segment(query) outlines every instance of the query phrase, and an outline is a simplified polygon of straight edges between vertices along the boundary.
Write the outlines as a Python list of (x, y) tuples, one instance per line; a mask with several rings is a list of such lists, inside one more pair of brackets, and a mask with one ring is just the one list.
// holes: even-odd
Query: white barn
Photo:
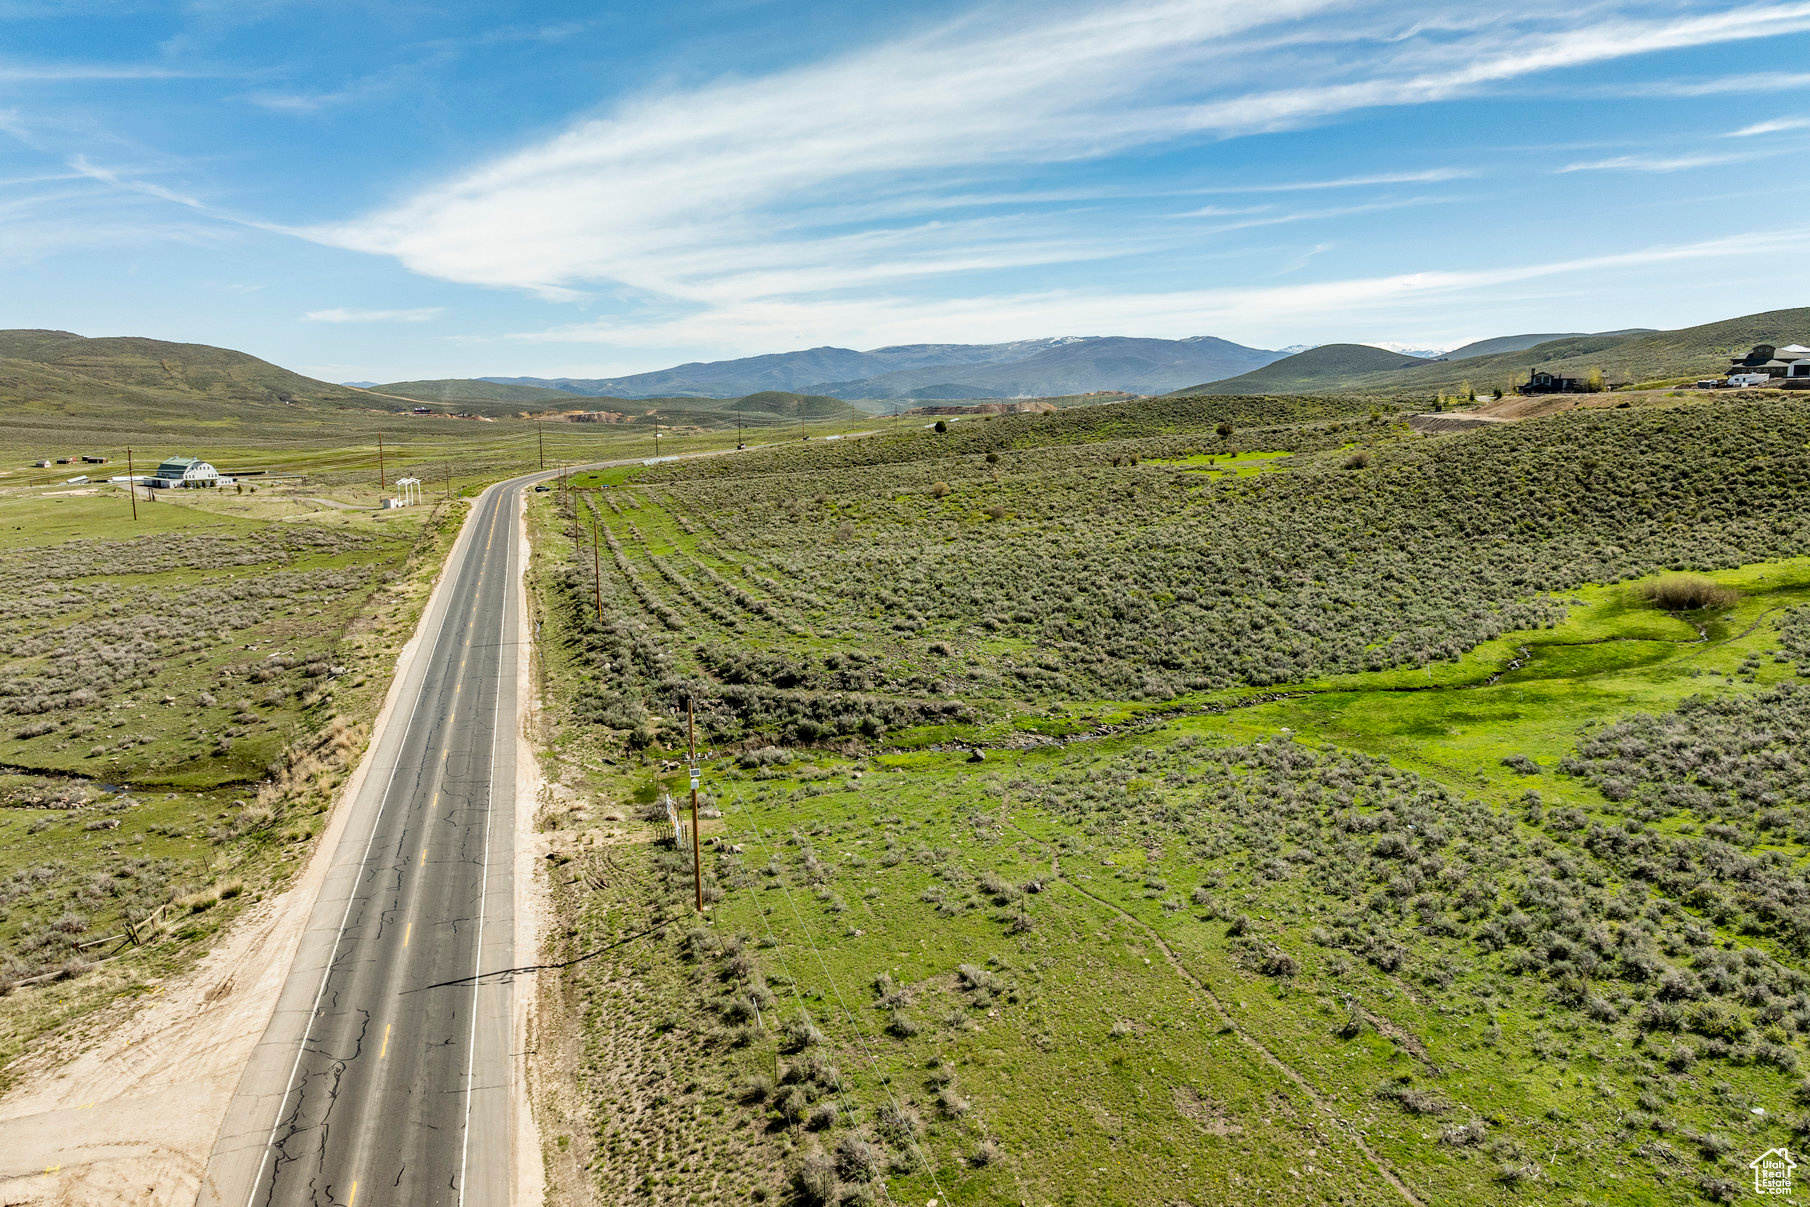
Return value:
[(153, 488), (200, 488), (217, 486), (225, 482), (230, 485), (230, 479), (222, 479), (215, 467), (206, 462), (194, 457), (177, 456), (166, 459), (158, 467), (154, 475), (146, 480), (146, 484)]

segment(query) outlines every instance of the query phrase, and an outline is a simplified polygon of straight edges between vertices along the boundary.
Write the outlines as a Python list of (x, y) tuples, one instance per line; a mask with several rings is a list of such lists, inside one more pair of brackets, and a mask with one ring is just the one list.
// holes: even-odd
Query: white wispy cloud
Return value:
[(148, 64), (62, 63), (40, 63), (0, 60), (0, 83), (129, 81), (134, 80), (187, 79), (197, 78), (205, 73)]
[(1652, 245), (1591, 257), (1459, 270), (1413, 272), (1283, 285), (1108, 293), (1080, 290), (1051, 290), (931, 300), (872, 297), (848, 299), (761, 299), (731, 308), (645, 322), (598, 321), (516, 334), (510, 338), (527, 344), (586, 343), (625, 349), (710, 346), (737, 349), (771, 349), (802, 337), (807, 342), (826, 342), (830, 335), (859, 348), (907, 342), (966, 342), (1007, 340), (1050, 331), (1109, 333), (1129, 331), (1172, 338), (1212, 331), (1236, 337), (1254, 329), (1290, 330), (1313, 326), (1346, 327), (1355, 313), (1380, 322), (1430, 306), (1443, 312), (1459, 299), (1500, 299), (1518, 287), (1546, 288), (1602, 279), (1608, 273), (1654, 271), (1688, 261), (1734, 261), (1749, 255), (1810, 252), (1810, 226), (1748, 232), (1699, 242)]
[(1729, 132), (1728, 137), (1748, 137), (1806, 129), (1810, 129), (1810, 118), (1785, 118), (1759, 122), (1746, 127)]
[[(1399, 199), (1307, 210), (1268, 212), (1269, 206), (1259, 209), (1256, 216), (1242, 217), (1235, 221), (1218, 222), (1204, 228), (1213, 233), (1343, 217), (1449, 202), (1451, 198), (1418, 195)], [(1182, 218), (1202, 218), (1219, 217), (1233, 212), (1214, 207), (1205, 208), (1177, 215)]]
[(1592, 171), (1629, 171), (1651, 173), (1666, 173), (1731, 163), (1752, 159), (1752, 154), (1690, 154), (1667, 156), (1630, 154), (1568, 164), (1555, 170), (1558, 174)]
[[(1078, 238), (1057, 218), (1021, 223), (1000, 254), (979, 245), (948, 255), (948, 228), (902, 215), (886, 246), (861, 259), (837, 226), (839, 206), (862, 207), (897, 186), (1094, 158), (1179, 139), (1225, 138), (1309, 124), (1361, 109), (1425, 104), (1475, 94), (1534, 73), (1571, 70), (1639, 54), (1810, 31), (1810, 2), (1760, 4), (1707, 13), (1622, 14), (1596, 5), (1464, 15), (1349, 9), (1333, 0), (1285, 0), (1261, 7), (1230, 0), (1151, 0), (1027, 24), (985, 14), (844, 57), (764, 76), (646, 95), (362, 218), (303, 231), (322, 243), (395, 257), (417, 272), (454, 281), (523, 288), (562, 298), (605, 284), (714, 310), (933, 272), (966, 273), (997, 255), (1020, 264), (1029, 245), (1042, 262), (1099, 255), (1099, 238)], [(1460, 179), (1461, 169), (1434, 170), (1271, 185), (1275, 191)], [(756, 247), (778, 253), (779, 264), (755, 274), (738, 269)], [(1276, 89), (1275, 78), (1315, 81)], [(803, 208), (819, 226), (795, 224)]]
[(418, 323), (431, 321), (444, 313), (444, 308), (437, 307), (406, 309), (377, 309), (331, 308), (307, 312), (302, 316), (306, 321), (333, 323), (382, 323), (391, 322)]
[(1325, 190), (1385, 185), (1434, 183), (1477, 178), (1484, 173), (1477, 170), (1443, 167), (1418, 171), (1341, 177), (1328, 179), (1202, 187), (1192, 191), (1200, 193), (1260, 193)]
[(1810, 73), (1794, 72), (1743, 72), (1729, 75), (1689, 80), (1663, 80), (1621, 84), (1589, 90), (1593, 95), (1674, 98), (1688, 99), (1721, 95), (1758, 94), (1810, 89)]

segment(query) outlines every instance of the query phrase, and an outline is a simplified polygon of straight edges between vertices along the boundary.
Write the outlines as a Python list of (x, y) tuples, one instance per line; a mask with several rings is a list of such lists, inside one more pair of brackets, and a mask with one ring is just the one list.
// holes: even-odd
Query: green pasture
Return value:
[(1296, 454), (1285, 451), (1254, 451), (1220, 455), (1199, 453), (1177, 458), (1147, 458), (1140, 460), (1142, 464), (1177, 467), (1189, 472), (1241, 477), (1280, 468), (1278, 462)]
[[(1628, 1009), (1608, 1024), (1551, 999), (1541, 978), (1509, 974), (1461, 936), (1407, 932), (1403, 970), (1389, 973), (1313, 938), (1349, 915), (1306, 877), (1270, 882), (1255, 875), (1256, 857), (1164, 823), (1168, 810), (1193, 811), (1187, 772), (1222, 750), (1288, 738), (1314, 750), (1367, 752), (1481, 803), (1511, 828), (1505, 866), (1561, 856), (1603, 894), (1624, 885), (1567, 837), (1521, 818), (1525, 793), (1613, 820), (1616, 810), (1588, 785), (1555, 769), (1586, 731), (1639, 711), (1666, 712), (1694, 693), (1759, 691), (1794, 674), (1771, 658), (1780, 611), (1810, 601), (1810, 558), (1720, 572), (1741, 598), (1715, 614), (1667, 614), (1641, 602), (1636, 581), (1579, 588), (1553, 627), (1506, 633), (1455, 662), (1151, 703), (1069, 700), (980, 725), (919, 727), (867, 757), (795, 750), (771, 768), (713, 755), (706, 770), (706, 877), (722, 895), (705, 922), (712, 942), (752, 954), (766, 992), (759, 1025), (713, 1025), (750, 982), (685, 937), (690, 869), (656, 844), (612, 847), (611, 866), (644, 868), (646, 904), (618, 896), (600, 912), (574, 887), (579, 949), (631, 932), (647, 905), (676, 923), (663, 943), (588, 974), (599, 987), (631, 967), (664, 981), (676, 1028), (651, 1041), (659, 1052), (703, 1045), (717, 1056), (698, 1068), (688, 1135), (757, 1136), (772, 1160), (737, 1166), (743, 1190), (783, 1197), (784, 1174), (851, 1131), (878, 1142), (890, 1201), (942, 1203), (1403, 1202), (1384, 1168), (1426, 1203), (1687, 1203), (1723, 1193), (1747, 1157), (1792, 1140), (1794, 1078), (1767, 1066), (1703, 1062), (1680, 1074), (1666, 1064), (1669, 1040), (1641, 1032)], [(683, 795), (683, 777), (605, 758), (582, 729), (563, 728), (549, 758), (584, 775), (601, 803)], [(1128, 807), (1119, 819), (1078, 825), (1047, 803), (1074, 783), (1122, 784)], [(786, 1123), (787, 1075), (811, 1101), (835, 1104), (834, 1124)], [(697, 1193), (703, 1174), (680, 1162), (649, 1174), (655, 1187)], [(784, 1020), (808, 1018), (826, 1037), (820, 1045), (785, 1053)], [(686, 534), (630, 509), (653, 549), (678, 548)], [(1289, 954), (1295, 971), (1279, 978), (1253, 966), (1252, 940)], [(600, 1119), (596, 1150), (640, 1168)], [(557, 694), (582, 668), (556, 658), (547, 668)], [(833, 1085), (798, 1074), (814, 1058), (833, 1064)], [(588, 1024), (603, 1043), (620, 1025), (599, 1014)], [(781, 1083), (757, 1102), (746, 1087), (763, 1076)], [(1013, 746), (1031, 734), (1068, 738), (1064, 745)], [(980, 969), (988, 989), (966, 988), (961, 966)], [(1533, 760), (1534, 775), (1502, 765), (1515, 754)]]

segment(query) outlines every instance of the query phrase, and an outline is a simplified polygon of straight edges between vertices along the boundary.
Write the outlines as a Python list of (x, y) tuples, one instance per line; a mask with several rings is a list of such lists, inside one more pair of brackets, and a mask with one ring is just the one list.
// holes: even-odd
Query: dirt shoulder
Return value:
[[(519, 558), (511, 588), (517, 593), (517, 698), (515, 811), (514, 924), (513, 948), (518, 967), (538, 963), (549, 911), (544, 874), (546, 844), (537, 832), (544, 785), (537, 746), (540, 711), (535, 669), (536, 609), (527, 590), (532, 556), (526, 503), (517, 512)], [(511, 1071), (511, 1112), (514, 1124), (514, 1201), (525, 1207), (545, 1201), (543, 1146), (535, 1108), (529, 1057), (514, 1060)], [(542, 1027), (538, 972), (517, 976), (513, 984), (512, 1051), (532, 1054)]]

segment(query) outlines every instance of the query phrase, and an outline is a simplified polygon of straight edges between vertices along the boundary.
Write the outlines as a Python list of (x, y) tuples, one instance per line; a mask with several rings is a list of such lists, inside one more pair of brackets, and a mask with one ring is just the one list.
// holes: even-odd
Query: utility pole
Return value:
[(130, 446), (127, 450), (128, 460), (128, 488), (131, 499), (133, 520), (136, 521), (138, 517), (136, 509), (136, 491), (133, 467), (133, 454)]
[(545, 465), (544, 456), (544, 436), (541, 421), (536, 420), (537, 432), (537, 439), (539, 447), (539, 468), (543, 470)]
[(659, 439), (659, 422), (657, 412), (654, 416), (654, 454), (656, 459), (659, 455), (658, 443)]
[(690, 785), (690, 802), (694, 873), (695, 906), (698, 913), (703, 913), (703, 903), (701, 881), (701, 859), (698, 829), (699, 822), (698, 807), (699, 769), (696, 755), (694, 709), (692, 700), (688, 697), (687, 713), (688, 727), (688, 770)]
[(745, 448), (745, 441), (743, 433), (743, 414), (740, 405), (738, 404), (737, 414), (738, 428), (738, 449)]
[(450, 501), (450, 491), (452, 479), (450, 461), (446, 462), (446, 500)]
[(594, 590), (597, 618), (600, 623), (602, 619), (601, 598), (600, 557), (599, 547), (600, 543), (598, 521), (594, 516), (593, 521), (593, 530)]
[(386, 481), (384, 469), (384, 453), (381, 433), (379, 433), (377, 438), (378, 442), (378, 455), (380, 474), (380, 489), (386, 489)]

